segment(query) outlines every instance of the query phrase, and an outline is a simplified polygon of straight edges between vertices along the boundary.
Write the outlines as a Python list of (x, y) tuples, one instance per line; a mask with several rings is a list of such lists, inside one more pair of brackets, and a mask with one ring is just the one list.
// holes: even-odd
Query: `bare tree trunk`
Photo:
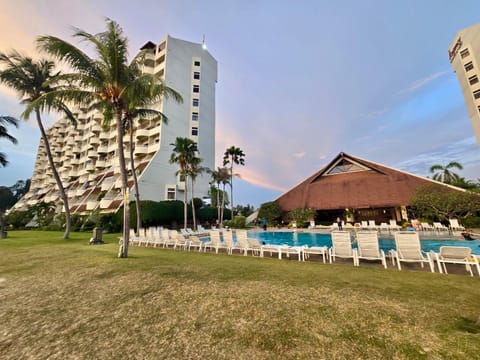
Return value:
[(135, 168), (134, 155), (133, 131), (133, 123), (131, 119), (129, 119), (130, 145), (130, 154), (132, 173), (134, 183), (135, 193), (136, 213), (137, 221), (136, 234), (138, 237), (140, 229), (142, 226), (142, 219), (140, 197), (139, 193), (138, 180)]
[(41, 133), (41, 136), (44, 142), (46, 152), (50, 167), (57, 185), (57, 187), (63, 202), (65, 211), (65, 230), (63, 238), (65, 239), (69, 239), (70, 232), (71, 226), (71, 221), (69, 205), (67, 196), (61, 180), (55, 165), (51, 151), (50, 145), (41, 119), (39, 110), (36, 110), (36, 115), (37, 123)]
[(129, 197), (128, 179), (127, 174), (125, 158), (124, 154), (123, 141), (123, 129), (121, 117), (121, 109), (116, 107), (115, 113), (117, 132), (117, 142), (118, 146), (117, 148), (122, 184), (122, 194), (124, 199), (123, 228), (123, 235), (119, 242), (119, 250), (118, 257), (123, 258), (128, 258), (128, 251), (130, 227)]

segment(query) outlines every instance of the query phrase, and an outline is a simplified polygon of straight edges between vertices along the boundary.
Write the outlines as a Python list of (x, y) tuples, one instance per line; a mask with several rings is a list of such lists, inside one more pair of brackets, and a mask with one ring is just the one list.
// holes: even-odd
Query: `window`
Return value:
[(162, 51), (164, 48), (165, 50), (166, 44), (165, 40), (164, 42), (161, 43), (158, 47), (158, 52)]
[(475, 99), (479, 99), (480, 97), (480, 90), (477, 90), (473, 92), (473, 95)]
[(192, 101), (192, 106), (197, 107), (199, 106), (199, 99), (194, 98)]
[(468, 56), (469, 55), (469, 51), (467, 47), (466, 49), (465, 49), (460, 52), (461, 58), (464, 58)]
[(194, 66), (200, 66), (200, 61), (194, 61)]
[(199, 85), (193, 85), (193, 92), (195, 93), (199, 93)]
[(167, 188), (167, 200), (175, 200), (176, 194), (175, 188)]
[(165, 61), (165, 55), (162, 55), (158, 60), (157, 58), (155, 65), (157, 66), (161, 64)]
[(198, 136), (198, 127), (192, 127), (192, 136)]
[(192, 115), (192, 121), (198, 121), (198, 112), (193, 112)]
[(464, 65), (465, 69), (465, 71), (469, 71), (473, 69), (474, 67), (472, 62), (471, 61), (469, 62)]
[(477, 106), (479, 113), (480, 111), (480, 105), (478, 106)]
[(469, 81), (470, 85), (473, 85), (479, 82), (477, 75), (475, 75), (471, 77), (470, 76)]
[(193, 78), (197, 80), (201, 79), (200, 78), (200, 72), (194, 72)]

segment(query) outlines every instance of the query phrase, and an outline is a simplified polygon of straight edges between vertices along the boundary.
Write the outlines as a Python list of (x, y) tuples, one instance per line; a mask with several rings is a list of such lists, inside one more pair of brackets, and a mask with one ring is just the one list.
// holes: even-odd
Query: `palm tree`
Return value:
[(463, 171), (463, 166), (459, 163), (454, 161), (450, 161), (446, 166), (438, 165), (434, 165), (430, 167), (430, 171), (433, 175), (432, 179), (439, 181), (449, 184), (459, 181), (460, 177), (459, 175), (451, 171), (451, 169), (456, 168)]
[[(117, 155), (119, 159), (124, 207), (123, 220), (123, 234), (119, 249), (119, 257), (124, 258), (128, 257), (128, 249), (130, 226), (128, 191), (128, 178), (124, 153), (124, 144), (123, 140), (124, 128), (123, 118), (126, 105), (138, 90), (151, 82), (152, 76), (148, 74), (138, 74), (138, 61), (128, 62), (127, 39), (119, 25), (114, 21), (107, 19), (107, 31), (93, 35), (77, 28), (73, 36), (91, 44), (97, 56), (96, 60), (75, 46), (63, 40), (53, 36), (44, 36), (37, 39), (39, 47), (48, 53), (64, 61), (73, 69), (73, 73), (62, 75), (64, 89), (53, 94), (61, 99), (70, 101), (80, 106), (89, 106), (96, 103), (103, 106), (104, 115), (110, 112), (115, 121), (117, 134)], [(50, 103), (54, 98), (47, 93), (41, 101), (46, 104)], [(137, 58), (143, 56), (141, 51)]]
[[(66, 226), (63, 238), (68, 239), (70, 234), (71, 220), (68, 199), (63, 185), (54, 162), (49, 142), (43, 124), (41, 116), (41, 111), (61, 111), (73, 122), (75, 122), (73, 115), (61, 100), (53, 95), (57, 89), (50, 84), (63, 76), (58, 72), (54, 72), (54, 62), (47, 60), (43, 60), (35, 61), (31, 58), (22, 55), (13, 50), (9, 55), (0, 53), (0, 64), (4, 64), (4, 68), (0, 73), (0, 82), (17, 91), (21, 98), (21, 103), (27, 105), (27, 107), (22, 115), (23, 119), (28, 119), (31, 113), (34, 112), (44, 145), (50, 168), (53, 174), (58, 189), (64, 205)], [(46, 95), (50, 95), (50, 102), (42, 104), (37, 102), (38, 100)]]
[(196, 142), (189, 138), (176, 137), (175, 143), (169, 144), (173, 146), (173, 153), (171, 154), (170, 161), (171, 165), (172, 164), (177, 162), (180, 168), (176, 173), (176, 175), (180, 175), (184, 180), (185, 185), (184, 194), (184, 228), (187, 228), (187, 209), (188, 177), (192, 160), (192, 159), (196, 157), (196, 152), (198, 151)]
[(189, 175), (191, 179), (191, 193), (193, 224), (193, 229), (195, 230), (197, 229), (196, 220), (196, 213), (194, 199), (195, 199), (194, 194), (194, 186), (196, 178), (200, 175), (205, 171), (206, 171), (206, 168), (200, 166), (200, 163), (204, 160), (196, 156), (194, 156), (191, 160), (190, 162)]
[(223, 166), (230, 165), (230, 188), (231, 192), (230, 196), (231, 206), (231, 220), (233, 220), (234, 215), (233, 206), (234, 208), (233, 195), (233, 168), (234, 164), (243, 166), (245, 164), (244, 161), (245, 154), (239, 147), (232, 146), (226, 150), (224, 154), (223, 162)]
[[(12, 117), (8, 116), (0, 116), (0, 138), (4, 138), (8, 140), (14, 144), (17, 144), (17, 139), (8, 133), (8, 131), (6, 127), (6, 125), (12, 125), (16, 127), (18, 127), (18, 120)], [(1, 166), (5, 167), (8, 163), (6, 156), (4, 153), (0, 153), (0, 166)]]

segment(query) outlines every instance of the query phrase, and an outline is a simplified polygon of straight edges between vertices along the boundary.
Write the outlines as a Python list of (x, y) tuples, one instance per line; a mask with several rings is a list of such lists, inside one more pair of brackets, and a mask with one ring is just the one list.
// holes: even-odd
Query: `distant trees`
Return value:
[[(10, 135), (6, 126), (8, 125), (12, 125), (16, 127), (18, 127), (18, 120), (10, 116), (0, 116), (0, 139), (4, 139), (8, 140), (14, 144), (17, 144), (17, 139), (11, 135)], [(0, 152), (0, 166), (5, 167), (8, 163), (7, 159), (5, 154)]]
[(446, 189), (442, 186), (434, 184), (429, 184), (419, 188), (412, 199), (412, 203), (415, 208), (416, 216), (426, 218), (443, 220), (447, 220), (451, 218), (463, 218), (474, 215), (480, 212), (480, 194), (469, 191), (458, 191)]
[(433, 175), (432, 179), (439, 181), (449, 184), (453, 184), (460, 179), (460, 176), (451, 170), (454, 169), (463, 170), (463, 166), (459, 163), (454, 161), (450, 161), (447, 165), (444, 166), (437, 164), (430, 167), (430, 171)]

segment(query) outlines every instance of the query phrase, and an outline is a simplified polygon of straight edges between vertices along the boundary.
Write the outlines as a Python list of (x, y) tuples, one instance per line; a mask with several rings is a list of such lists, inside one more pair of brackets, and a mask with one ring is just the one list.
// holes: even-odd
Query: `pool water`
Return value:
[[(248, 236), (256, 239), (267, 244), (278, 245), (301, 246), (306, 245), (310, 247), (315, 246), (324, 246), (331, 247), (332, 245), (330, 234), (308, 233), (278, 232), (272, 232), (266, 231), (264, 232), (249, 232)], [(474, 255), (480, 255), (480, 240), (472, 240), (474, 241), (459, 240), (427, 239), (421, 238), (422, 251), (423, 250), (427, 252), (432, 250), (438, 253), (440, 246), (461, 246), (470, 247)], [(380, 248), (387, 252), (390, 250), (395, 248), (395, 241), (391, 238), (382, 238), (380, 233), (379, 235), (379, 242)]]

